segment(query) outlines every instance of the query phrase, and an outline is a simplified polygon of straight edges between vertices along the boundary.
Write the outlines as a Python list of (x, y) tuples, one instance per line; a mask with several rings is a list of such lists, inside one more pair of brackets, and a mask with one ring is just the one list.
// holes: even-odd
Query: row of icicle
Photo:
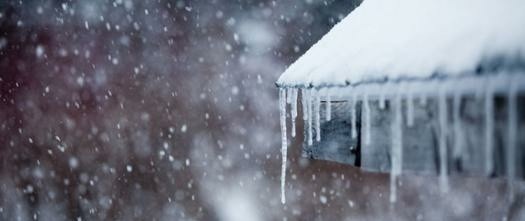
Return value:
[[(281, 203), (286, 204), (285, 192), (287, 157), (287, 127), (286, 123), (287, 113), (287, 104), (290, 104), (291, 132), (291, 137), (296, 137), (296, 121), (298, 109), (297, 105), (300, 91), (303, 114), (306, 130), (305, 138), (308, 145), (312, 145), (314, 139), (312, 131), (315, 125), (316, 134), (315, 139), (318, 143), (321, 139), (320, 121), (321, 98), (324, 98), (326, 121), (331, 121), (331, 96), (317, 89), (279, 88), (279, 94), (281, 135), (282, 140), (281, 195)], [(391, 125), (392, 137), (390, 184), (390, 202), (396, 202), (396, 181), (402, 170), (402, 147), (403, 143), (402, 118), (402, 101), (406, 102), (406, 124), (409, 128), (414, 125), (414, 93), (399, 92), (393, 96), (389, 96), (393, 112), (393, 121)], [(515, 177), (515, 163), (517, 127), (517, 112), (516, 102), (518, 89), (517, 84), (510, 84), (507, 91), (508, 111), (507, 140), (506, 155), (507, 159), (506, 163), (508, 182), (512, 184)], [(447, 138), (448, 119), (447, 112), (447, 89), (442, 87), (437, 96), (440, 134), (438, 139), (439, 147), (439, 184), (442, 192), (448, 191)], [(485, 145), (484, 149), (486, 158), (485, 170), (488, 174), (494, 167), (491, 153), (493, 152), (494, 114), (494, 91), (490, 87), (484, 92), (485, 132)], [(362, 132), (365, 147), (371, 144), (370, 118), (369, 93), (355, 93), (346, 100), (350, 103), (351, 133), (352, 138), (356, 138), (357, 134), (356, 127), (356, 104), (361, 100), (364, 125)], [(458, 157), (462, 152), (462, 136), (460, 116), (461, 93), (454, 93), (452, 97), (452, 109), (453, 131), (457, 136), (453, 143), (453, 156)], [(385, 109), (385, 93), (380, 93), (374, 98), (378, 100), (380, 109)], [(423, 94), (417, 97), (421, 105), (426, 105), (427, 97)], [(511, 197), (513, 189), (510, 184)]]

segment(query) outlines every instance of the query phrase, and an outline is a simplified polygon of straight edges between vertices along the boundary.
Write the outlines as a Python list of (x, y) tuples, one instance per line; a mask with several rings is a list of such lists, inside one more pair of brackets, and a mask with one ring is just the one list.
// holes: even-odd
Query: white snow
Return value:
[[(2, 38), (4, 37), (0, 38), (0, 49), (3, 49), (6, 45), (7, 47), (7, 42), (6, 38)], [(0, 19), (1, 17), (1, 12), (0, 14)]]
[(79, 162), (77, 158), (75, 157), (70, 157), (68, 163), (71, 169), (74, 169), (78, 167), (79, 166)]
[(407, 78), (427, 78), (436, 73), (454, 76), (472, 73), (483, 62), (499, 57), (505, 57), (511, 59), (523, 59), (525, 48), (525, 2), (520, 0), (502, 0), (498, 1), (488, 0), (445, 0), (441, 1), (429, 0), (365, 0), (362, 4), (347, 16), (285, 71), (276, 83), (281, 86), (314, 86), (345, 85), (377, 80)]
[(248, 46), (252, 51), (259, 52), (266, 51), (272, 48), (279, 43), (279, 38), (274, 29), (271, 23), (267, 22), (266, 20), (254, 19), (242, 19), (236, 27), (238, 32), (240, 36), (240, 40)]
[(260, 206), (251, 194), (254, 194), (244, 190), (232, 190), (222, 191), (226, 188), (221, 188), (216, 191), (215, 201), (217, 201), (213, 204), (217, 206), (217, 214), (221, 220), (236, 221), (246, 221), (244, 220), (259, 221), (264, 220), (264, 218), (261, 218), (260, 210), (259, 206)]
[(320, 195), (319, 199), (322, 204), (326, 204), (327, 202), (327, 197), (323, 195)]
[(126, 171), (128, 172), (132, 172), (133, 171), (133, 167), (131, 165), (127, 165), (126, 167)]
[(37, 57), (42, 57), (44, 53), (44, 47), (42, 45), (38, 45), (36, 48), (35, 52)]

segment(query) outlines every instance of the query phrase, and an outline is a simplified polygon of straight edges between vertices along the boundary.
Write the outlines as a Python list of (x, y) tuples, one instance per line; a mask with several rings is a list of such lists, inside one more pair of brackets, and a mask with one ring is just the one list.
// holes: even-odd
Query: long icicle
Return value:
[(413, 94), (410, 90), (407, 94), (406, 101), (407, 106), (406, 107), (406, 117), (407, 115), (406, 121), (407, 121), (406, 123), (408, 127), (412, 127), (414, 124), (414, 107), (413, 98)]
[(396, 136), (397, 136), (396, 141), (396, 154), (397, 158), (396, 169), (396, 175), (401, 175), (402, 171), (403, 159), (403, 139), (402, 108), (402, 100), (401, 102), (402, 97), (398, 95), (398, 99), (397, 102), (398, 104), (396, 112), (396, 122), (397, 131)]
[(314, 110), (315, 116), (315, 126), (316, 136), (316, 140), (318, 143), (321, 139), (321, 135), (320, 118), (320, 110), (321, 100), (319, 91), (317, 91), (316, 94), (315, 99)]
[(493, 146), (494, 124), (494, 112), (493, 107), (494, 109), (493, 96), (493, 89), (491, 85), (489, 80), (489, 84), (485, 94), (484, 108), (485, 110), (485, 172), (487, 176), (490, 176), (493, 170)]
[(285, 196), (285, 189), (286, 175), (287, 153), (287, 146), (286, 123), (286, 90), (280, 87), (279, 92), (280, 116), (281, 138), (282, 143), (281, 144), (282, 163), (281, 172), (281, 204), (285, 204), (286, 201)]
[[(385, 109), (385, 95), (384, 90), (385, 90), (384, 88), (382, 92), (381, 90), (379, 93), (379, 107), (381, 110)], [(387, 87), (387, 85), (384, 85), (383, 88)]]
[(421, 107), (422, 106), (426, 106), (427, 102), (427, 95), (423, 92), (421, 92), (419, 99)]
[(448, 170), (447, 139), (447, 135), (448, 127), (447, 123), (448, 119), (447, 114), (447, 101), (446, 90), (442, 87), (440, 93), (439, 91), (438, 102), (439, 126), (440, 130), (439, 135), (439, 156), (440, 168), (439, 173), (440, 188), (442, 192), (448, 192)]
[(357, 96), (354, 94), (351, 99), (350, 101), (350, 105), (351, 111), (350, 109), (351, 115), (351, 133), (352, 139), (355, 139), (357, 137), (356, 120), (356, 109), (357, 99), (356, 101)]
[(286, 102), (287, 104), (291, 104), (292, 100), (292, 92), (293, 88), (286, 88)]
[(328, 95), (326, 97), (326, 120), (329, 121), (331, 120), (331, 97), (332, 96)]
[(292, 94), (291, 113), (292, 127), (291, 136), (294, 137), (295, 137), (296, 133), (296, 119), (298, 114), (297, 113), (297, 103), (298, 93), (298, 89), (294, 88), (293, 90), (292, 88)]
[[(397, 201), (397, 186), (396, 181), (397, 183), (397, 177), (392, 170), (390, 173), (390, 194), (389, 199), (390, 203), (393, 203)], [(393, 157), (392, 155), (392, 159), (393, 161)]]
[(396, 202), (397, 198), (397, 183), (397, 177), (401, 174), (402, 170), (402, 124), (401, 107), (402, 103), (401, 101), (401, 97), (398, 93), (393, 100), (391, 108), (393, 116), (393, 120), (391, 124), (391, 137), (392, 141), (391, 160), (390, 187), (390, 202)]
[(314, 89), (308, 89), (307, 94), (307, 103), (308, 117), (307, 122), (308, 120), (308, 145), (310, 145), (310, 147), (313, 143), (312, 130), (312, 122), (313, 118), (312, 107), (313, 100), (312, 91)]
[(512, 203), (514, 196), (514, 183), (516, 172), (515, 173), (516, 161), (516, 146), (518, 125), (517, 109), (516, 105), (517, 101), (517, 92), (516, 83), (511, 81), (510, 84), (507, 100), (508, 100), (508, 109), (507, 107), (508, 115), (507, 131), (508, 139), (506, 151), (506, 163), (507, 175), (509, 190), (509, 199)]
[(304, 88), (301, 89), (302, 97), (302, 102), (303, 119), (306, 122), (308, 118), (308, 112), (307, 103), (308, 97), (307, 92), (308, 94), (308, 89)]
[(371, 141), (371, 127), (370, 122), (371, 124), (370, 115), (370, 109), (369, 104), (368, 95), (366, 92), (363, 96), (363, 98), (362, 105), (363, 103), (364, 120), (365, 124), (364, 125), (364, 134), (365, 138), (364, 142), (365, 146), (366, 146), (370, 145)]
[(453, 119), (454, 141), (454, 151), (453, 153), (454, 159), (462, 159), (463, 151), (463, 134), (460, 115), (461, 95), (458, 91), (454, 93), (453, 102)]

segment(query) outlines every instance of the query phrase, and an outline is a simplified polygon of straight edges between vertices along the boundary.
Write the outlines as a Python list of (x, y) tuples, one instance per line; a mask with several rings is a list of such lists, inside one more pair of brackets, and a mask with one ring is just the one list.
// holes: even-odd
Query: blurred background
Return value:
[(0, 8), (0, 220), (325, 220), (460, 220), (481, 215), (489, 220), (499, 220), (508, 209), (500, 204), (506, 184), (500, 181), (488, 182), (465, 178), (446, 196), (440, 195), (434, 177), (415, 177), (400, 186), (400, 202), (394, 205), (388, 203), (388, 176), (381, 174), (363, 174), (357, 169), (340, 164), (301, 158), (301, 134), (290, 146), (286, 205), (280, 204), (280, 138), (277, 90), (274, 83), (281, 73), (334, 25), (359, 5), (360, 1), (309, 0), (289, 1), (246, 0), (242, 1), (93, 0), (88, 1), (1, 0)]

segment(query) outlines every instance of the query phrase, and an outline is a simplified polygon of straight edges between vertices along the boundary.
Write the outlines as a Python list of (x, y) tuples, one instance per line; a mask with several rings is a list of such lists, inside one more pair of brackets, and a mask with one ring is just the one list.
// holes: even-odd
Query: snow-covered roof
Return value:
[(521, 65), (525, 63), (525, 1), (519, 0), (365, 0), (362, 4), (347, 16), (285, 71), (276, 82), (280, 87), (315, 87), (352, 85), (364, 82), (403, 79), (424, 79), (437, 75), (454, 76), (475, 74), (481, 65), (498, 61), (500, 66), (508, 62)]

